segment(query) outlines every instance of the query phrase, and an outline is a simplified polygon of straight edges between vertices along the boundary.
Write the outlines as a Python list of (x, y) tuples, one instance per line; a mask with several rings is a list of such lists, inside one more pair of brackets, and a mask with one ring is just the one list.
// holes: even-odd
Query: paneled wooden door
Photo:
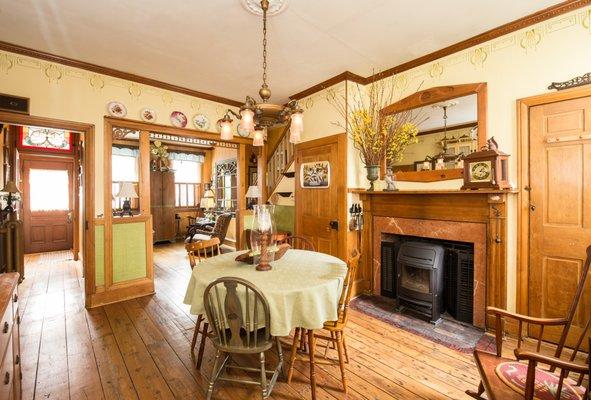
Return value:
[[(591, 96), (534, 106), (530, 110), (530, 128), (529, 179), (530, 183), (529, 224), (529, 239), (530, 243), (528, 301), (530, 315), (550, 318), (566, 316), (578, 284), (587, 246), (591, 245)], [(585, 318), (591, 311), (591, 283), (589, 278), (583, 297), (575, 315), (570, 343), (580, 334)], [(543, 333), (546, 339), (557, 341), (561, 330), (556, 328)]]
[(23, 213), (25, 248), (25, 253), (35, 253), (73, 249), (73, 209), (74, 163), (72, 159), (56, 158), (30, 159), (23, 159)]
[[(295, 149), (295, 198), (296, 216), (295, 225), (296, 235), (303, 236), (311, 240), (317, 251), (346, 259), (347, 212), (346, 208), (347, 180), (347, 145), (346, 134), (339, 134), (298, 144)], [(328, 163), (330, 176), (328, 186), (312, 186), (304, 187), (301, 172), (302, 165), (309, 163)]]

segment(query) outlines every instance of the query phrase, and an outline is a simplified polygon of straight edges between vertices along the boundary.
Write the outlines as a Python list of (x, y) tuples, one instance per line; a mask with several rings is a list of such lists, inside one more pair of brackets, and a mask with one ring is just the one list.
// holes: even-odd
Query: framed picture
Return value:
[(330, 163), (327, 161), (316, 161), (318, 162), (302, 163), (300, 170), (300, 183), (302, 188), (328, 188), (330, 184)]

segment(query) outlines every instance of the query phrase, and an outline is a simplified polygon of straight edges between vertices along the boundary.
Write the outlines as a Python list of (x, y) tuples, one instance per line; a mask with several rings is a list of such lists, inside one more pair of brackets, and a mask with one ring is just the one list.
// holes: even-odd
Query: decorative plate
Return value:
[(127, 110), (125, 106), (125, 105), (120, 102), (116, 101), (112, 101), (107, 104), (107, 109), (110, 116), (120, 118), (124, 118), (127, 114)]
[(210, 122), (208, 118), (203, 114), (196, 114), (193, 118), (193, 123), (196, 128), (200, 130), (205, 131), (209, 128), (210, 124)]
[(238, 135), (242, 137), (249, 137), (249, 132), (245, 130), (240, 129), (240, 124), (238, 124), (236, 130)]
[(185, 114), (179, 111), (173, 111), (170, 116), (170, 120), (172, 125), (176, 127), (182, 128), (186, 127), (188, 120)]
[(150, 108), (143, 108), (140, 112), (140, 117), (143, 121), (148, 122), (155, 122), (156, 120), (156, 114), (154, 110)]

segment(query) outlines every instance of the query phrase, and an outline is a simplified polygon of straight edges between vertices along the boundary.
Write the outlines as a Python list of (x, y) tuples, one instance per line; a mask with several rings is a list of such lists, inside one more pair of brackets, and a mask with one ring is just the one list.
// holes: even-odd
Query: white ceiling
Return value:
[[(451, 100), (457, 104), (448, 107), (447, 112), (447, 125), (448, 127), (477, 121), (477, 96), (474, 94), (458, 98)], [(418, 128), (421, 132), (439, 128), (443, 128), (444, 124), (443, 119), (443, 109), (429, 105), (424, 107), (416, 109), (413, 113), (418, 116), (418, 122), (423, 121)], [(437, 104), (449, 104), (449, 102), (445, 102)]]
[[(245, 10), (238, 0), (4, 0), (0, 4), (0, 40), (140, 75), (192, 89), (238, 100), (248, 94), (257, 95), (261, 80), (261, 19)], [(430, 0), (420, 1), (398, 0), (290, 0), (286, 10), (269, 19), (269, 81), (274, 101), (284, 101), (291, 95), (347, 70), (363, 76), (400, 64), (560, 2), (556, 0)]]

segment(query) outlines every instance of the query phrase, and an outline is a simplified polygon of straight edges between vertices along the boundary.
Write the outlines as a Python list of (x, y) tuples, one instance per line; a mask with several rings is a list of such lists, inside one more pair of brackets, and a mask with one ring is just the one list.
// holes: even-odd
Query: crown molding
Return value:
[(348, 71), (335, 76), (309, 88), (291, 96), (290, 99), (301, 99), (345, 80), (350, 80), (364, 85), (376, 80), (382, 79), (411, 69), (489, 41), (516, 31), (586, 6), (591, 4), (591, 0), (568, 0), (497, 27), (465, 40), (391, 68), (372, 75), (367, 77), (363, 77)]
[(232, 106), (239, 107), (244, 104), (238, 101), (206, 93), (145, 77), (130, 73), (98, 65), (61, 56), (33, 49), (2, 41), (0, 41), (0, 50), (35, 58), (97, 73), (134, 82), (167, 90)]

